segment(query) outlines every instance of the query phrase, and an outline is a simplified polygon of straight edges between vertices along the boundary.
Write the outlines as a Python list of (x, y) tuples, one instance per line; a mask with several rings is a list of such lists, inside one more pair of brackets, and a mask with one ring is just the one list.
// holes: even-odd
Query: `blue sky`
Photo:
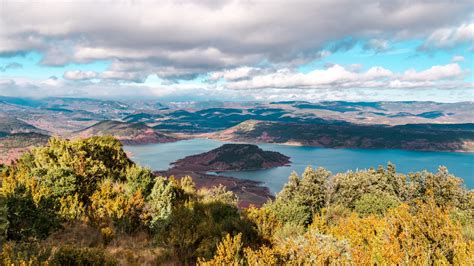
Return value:
[(46, 1), (42, 4), (8, 1), (4, 1), (0, 21), (0, 95), (36, 97), (53, 96), (88, 97), (146, 97), (195, 100), (283, 100), (288, 99), (317, 100), (420, 100), (449, 101), (474, 100), (473, 79), (474, 23), (469, 1), (452, 3), (417, 1), (362, 1), (348, 1), (332, 2), (324, 1), (300, 2), (289, 4), (285, 1), (184, 1), (179, 3), (171, 1), (126, 1), (115, 4), (105, 1), (88, 2), (80, 1)]
[(459, 64), (467, 69), (472, 63), (472, 54), (469, 50), (469, 46), (465, 44), (449, 49), (441, 49), (430, 52), (420, 52), (416, 49), (423, 44), (423, 40), (408, 40), (410, 41), (393, 42), (389, 42), (389, 47), (386, 51), (380, 52), (364, 49), (363, 45), (359, 44), (348, 51), (343, 51), (332, 54), (320, 60), (316, 60), (308, 64), (299, 67), (300, 72), (310, 71), (316, 68), (322, 68), (325, 64), (334, 63), (345, 65), (357, 64), (361, 64), (366, 68), (380, 66), (396, 72), (401, 72), (412, 68), (419, 71), (429, 68), (434, 65), (442, 65), (451, 63), (454, 56), (462, 56), (466, 59)]
[(18, 55), (11, 57), (0, 57), (0, 66), (6, 66), (13, 63), (18, 63), (22, 67), (7, 69), (2, 73), (3, 77), (21, 77), (35, 79), (47, 79), (53, 76), (58, 77), (62, 77), (65, 71), (72, 70), (93, 71), (102, 72), (106, 70), (110, 64), (110, 62), (104, 60), (81, 64), (73, 63), (60, 66), (45, 66), (40, 63), (43, 56), (40, 52), (33, 51), (23, 55)]

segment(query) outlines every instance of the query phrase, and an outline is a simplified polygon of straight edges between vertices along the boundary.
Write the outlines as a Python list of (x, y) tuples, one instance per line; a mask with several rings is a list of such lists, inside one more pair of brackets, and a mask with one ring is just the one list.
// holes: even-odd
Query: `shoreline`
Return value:
[[(206, 135), (210, 133), (186, 134), (188, 133), (174, 133), (173, 135), (177, 137), (177, 140), (175, 142), (198, 139), (203, 139), (214, 140), (223, 142), (227, 143), (244, 144), (270, 144), (286, 146), (297, 147), (307, 147), (327, 149), (339, 149), (362, 150), (394, 150), (416, 152), (442, 152), (451, 153), (474, 154), (474, 149), (470, 150), (447, 150), (425, 149), (414, 149), (392, 148), (370, 147), (351, 147), (347, 146), (343, 147), (329, 147), (321, 145), (312, 145), (304, 144), (300, 142), (293, 141), (287, 142), (275, 142), (253, 141), (247, 141), (227, 139), (228, 138), (210, 137)], [(153, 144), (170, 143), (173, 142), (159, 142), (157, 143), (135, 144), (129, 144), (123, 146), (137, 146)]]
[(195, 184), (197, 189), (204, 188), (211, 188), (215, 186), (221, 185), (225, 186), (227, 190), (234, 192), (239, 199), (238, 204), (238, 208), (246, 208), (252, 205), (260, 207), (270, 199), (274, 199), (274, 195), (270, 191), (270, 189), (261, 182), (221, 175), (214, 175), (206, 173), (187, 170), (171, 169), (163, 171), (153, 171), (154, 176), (174, 177), (179, 179), (185, 176), (191, 176)]

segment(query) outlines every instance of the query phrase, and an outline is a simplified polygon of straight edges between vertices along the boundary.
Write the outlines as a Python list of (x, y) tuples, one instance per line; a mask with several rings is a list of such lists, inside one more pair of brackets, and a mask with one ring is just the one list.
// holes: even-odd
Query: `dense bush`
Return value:
[(58, 249), (51, 258), (50, 263), (52, 265), (68, 265), (75, 266), (73, 265), (82, 266), (110, 266), (117, 265), (117, 262), (113, 259), (105, 255), (103, 250), (98, 249), (94, 248), (79, 248), (68, 246), (63, 246)]
[(2, 245), (1, 260), (0, 264), (5, 265), (43, 265), (47, 263), (50, 259), (52, 252), (51, 247), (47, 246), (42, 246), (37, 242), (19, 242), (17, 243), (11, 242)]
[(126, 193), (126, 185), (109, 179), (104, 179), (99, 185), (98, 189), (92, 194), (91, 199), (90, 213), (93, 221), (100, 227), (114, 226), (121, 231), (131, 232), (140, 228), (142, 215), (145, 204), (145, 200), (142, 195), (140, 190), (138, 190), (131, 195)]
[(216, 246), (223, 236), (228, 233), (233, 234), (240, 232), (245, 233), (245, 242), (250, 242), (255, 241), (257, 234), (253, 229), (248, 221), (242, 218), (236, 206), (218, 202), (198, 202), (185, 203), (181, 208), (176, 208), (169, 217), (169, 222), (157, 237), (158, 242), (171, 249), (175, 257), (179, 259), (181, 263), (187, 264), (195, 262), (198, 257), (211, 258)]
[(399, 205), (399, 199), (393, 196), (387, 195), (364, 194), (354, 203), (354, 210), (358, 213), (363, 216), (367, 216), (372, 214), (377, 215), (384, 215), (388, 209), (395, 207)]
[(24, 155), (15, 163), (0, 170), (0, 240), (3, 244), (2, 265), (113, 265), (117, 263), (110, 255), (139, 264), (155, 264), (252, 265), (411, 265), (474, 265), (474, 192), (466, 189), (460, 180), (441, 166), (437, 173), (417, 172), (406, 175), (397, 173), (394, 165), (360, 171), (332, 174), (322, 168), (307, 167), (300, 177), (294, 172), (280, 193), (261, 207), (239, 209), (237, 196), (222, 186), (197, 189), (191, 178), (154, 177), (151, 170), (136, 165), (128, 159), (119, 142), (111, 137), (95, 137), (87, 139), (70, 141), (52, 138), (47, 146), (35, 149)]
[(117, 265), (117, 262), (112, 258), (106, 255), (102, 249), (96, 248), (81, 248), (70, 246), (62, 246), (56, 249), (45, 245), (41, 245), (37, 242), (33, 242), (29, 243), (25, 242), (21, 242), (17, 243), (10, 243), (4, 244), (1, 256), (2, 265), (44, 265), (61, 266), (65, 265), (76, 266), (108, 266)]
[(7, 238), (13, 240), (27, 240), (30, 238), (36, 238), (41, 239), (47, 237), (51, 231), (59, 227), (59, 221), (54, 212), (54, 206), (51, 201), (47, 198), (40, 199), (39, 202), (35, 203), (30, 193), (21, 187), (17, 187), (13, 193), (6, 196), (6, 201), (7, 217), (8, 221)]
[(0, 248), (6, 240), (9, 225), (8, 214), (8, 209), (6, 197), (0, 194)]

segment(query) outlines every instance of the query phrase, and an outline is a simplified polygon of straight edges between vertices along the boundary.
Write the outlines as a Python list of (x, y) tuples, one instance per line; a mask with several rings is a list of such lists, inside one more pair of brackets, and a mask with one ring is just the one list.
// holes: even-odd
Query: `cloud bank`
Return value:
[[(237, 90), (287, 89), (394, 88), (453, 88), (459, 85), (463, 90), (472, 86), (460, 81), (469, 71), (460, 68), (461, 57), (453, 58), (452, 64), (436, 66), (422, 71), (408, 70), (403, 73), (394, 73), (389, 69), (375, 66), (363, 72), (345, 65), (337, 64), (325, 69), (317, 69), (304, 74), (296, 70), (298, 66), (340, 51), (350, 50), (359, 42), (365, 49), (380, 53), (390, 50), (391, 42), (415, 39), (424, 40), (418, 50), (449, 49), (461, 44), (473, 44), (472, 1), (410, 1), (402, 0), (380, 1), (367, 0), (315, 1), (278, 1), (196, 0), (166, 1), (124, 0), (119, 1), (103, 0), (90, 1), (68, 0), (17, 1), (3, 0), (0, 11), (0, 57), (6, 58), (35, 51), (43, 55), (40, 64), (46, 66), (62, 66), (103, 61), (111, 63), (105, 71), (66, 70), (62, 77), (65, 92), (72, 86), (88, 86), (92, 84), (142, 83), (154, 75), (165, 81), (193, 80), (201, 76), (206, 76), (204, 83), (195, 85), (199, 88)], [(120, 89), (104, 86), (108, 93), (114, 94)], [(39, 86), (45, 82), (29, 81), (34, 86)], [(23, 80), (15, 79), (14, 84), (25, 84)], [(4, 79), (2, 84), (10, 84), (11, 79)], [(227, 84), (217, 84), (222, 80)]]

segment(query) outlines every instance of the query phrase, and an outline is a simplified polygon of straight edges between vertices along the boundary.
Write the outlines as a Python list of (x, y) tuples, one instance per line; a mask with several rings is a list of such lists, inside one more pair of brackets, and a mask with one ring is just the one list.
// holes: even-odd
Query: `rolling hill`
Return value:
[(93, 136), (98, 136), (111, 135), (120, 140), (123, 144), (128, 145), (140, 144), (161, 143), (177, 141), (177, 139), (171, 136), (162, 133), (150, 127), (143, 123), (130, 123), (111, 120), (107, 120), (98, 123), (79, 131), (75, 132), (71, 137), (78, 137), (83, 138)]
[(35, 133), (47, 135), (48, 131), (42, 130), (28, 123), (14, 117), (6, 115), (0, 115), (0, 132), (3, 132), (8, 134), (25, 133)]
[(0, 117), (0, 164), (10, 163), (12, 161), (16, 159), (24, 152), (34, 147), (46, 144), (50, 136), (49, 136), (47, 131), (39, 129), (23, 121), (13, 117), (4, 115)]

